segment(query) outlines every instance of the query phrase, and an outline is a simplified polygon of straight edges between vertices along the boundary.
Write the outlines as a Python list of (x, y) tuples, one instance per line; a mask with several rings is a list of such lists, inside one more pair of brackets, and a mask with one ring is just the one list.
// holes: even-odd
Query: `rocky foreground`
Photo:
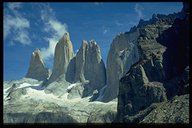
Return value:
[(36, 49), (32, 54), (28, 71), (25, 77), (20, 80), (8, 81), (4, 81), (3, 119), (5, 123), (142, 123), (189, 123), (189, 69), (189, 5), (184, 3), (183, 9), (177, 13), (166, 15), (154, 14), (149, 21), (140, 20), (139, 24), (131, 28), (129, 32), (121, 33), (114, 38), (108, 54), (106, 68), (102, 59), (99, 46), (94, 40), (89, 41), (83, 40), (81, 46), (76, 55), (74, 55), (73, 48), (69, 33), (66, 33), (58, 42), (55, 48), (54, 62), (52, 72), (46, 68), (42, 59), (40, 50)]
[[(82, 98), (79, 97), (71, 99), (69, 93), (63, 93), (60, 96), (58, 90), (57, 94), (49, 93), (41, 85), (42, 83), (38, 81), (33, 79), (26, 78), (19, 81), (6, 82), (3, 84), (7, 87), (4, 88), (4, 113), (3, 111), (4, 117), (4, 123), (111, 123), (115, 119), (117, 107), (117, 102), (113, 102), (105, 103), (97, 101), (93, 102), (90, 102), (90, 97)], [(10, 87), (11, 83), (14, 83), (15, 87), (14, 88)]]

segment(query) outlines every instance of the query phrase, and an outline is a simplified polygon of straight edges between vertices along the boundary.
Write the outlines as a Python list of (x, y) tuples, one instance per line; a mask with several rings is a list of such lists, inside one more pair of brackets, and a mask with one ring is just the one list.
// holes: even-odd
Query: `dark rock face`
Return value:
[(172, 100), (165, 102), (160, 103), (157, 108), (156, 108), (143, 119), (140, 123), (189, 123), (189, 94), (185, 94), (187, 95), (177, 96), (175, 96)]
[(189, 10), (188, 10), (186, 5), (184, 4), (185, 5), (183, 8), (182, 13), (182, 17), (175, 20), (171, 28), (168, 29), (163, 33), (161, 35), (157, 40), (163, 45), (167, 47), (167, 49), (163, 56), (164, 59), (163, 64), (163, 68), (166, 75), (166, 80), (164, 83), (164, 85), (167, 91), (168, 98), (170, 99), (176, 95), (180, 95), (185, 94), (187, 93), (187, 89), (189, 86), (189, 59), (189, 41), (190, 43), (189, 36)]
[(73, 119), (73, 118), (68, 115), (64, 113), (59, 112), (57, 113), (46, 112), (42, 112), (38, 114), (35, 119), (35, 123), (70, 123), (68, 122), (73, 123), (77, 123), (77, 121)]
[[(119, 80), (128, 72), (131, 66), (132, 65), (141, 59), (147, 59), (147, 60), (151, 59), (151, 62), (152, 66), (149, 66), (145, 68), (150, 68), (150, 71), (146, 69), (146, 74), (149, 74), (148, 72), (154, 72), (155, 75), (150, 76), (148, 75), (149, 79), (152, 79), (156, 81), (161, 81), (165, 79), (164, 72), (161, 72), (163, 67), (162, 68), (163, 55), (166, 50), (166, 46), (162, 45), (159, 41), (158, 39), (163, 32), (171, 27), (174, 22), (175, 19), (182, 15), (181, 13), (174, 13), (176, 14), (171, 14), (167, 16), (165, 15), (153, 15), (152, 19), (148, 21), (140, 20), (140, 21), (137, 27), (134, 26), (134, 27), (130, 29), (130, 31), (119, 35), (114, 39), (111, 45), (107, 60), (107, 86), (103, 100), (104, 101), (109, 101), (117, 97), (118, 93), (119, 84)], [(152, 77), (156, 77), (157, 78), (152, 78)]]
[[(164, 71), (165, 69), (167, 79), (169, 79), (173, 77), (182, 73), (184, 68), (189, 65), (189, 54), (186, 53), (189, 53), (189, 35), (186, 33), (189, 33), (189, 28), (187, 28), (189, 24), (189, 23), (186, 22), (186, 20), (180, 19), (176, 19), (172, 27), (165, 31), (158, 39), (158, 41), (162, 44), (167, 47), (167, 49), (164, 55), (164, 59), (165, 59), (163, 66), (164, 64)], [(174, 56), (176, 57), (173, 57)]]
[(76, 56), (74, 56), (71, 60), (68, 66), (66, 74), (66, 79), (65, 77), (66, 81), (67, 81), (71, 83), (75, 82), (74, 81), (74, 77), (76, 72), (75, 68), (76, 70)]
[[(189, 93), (189, 28), (189, 15), (185, 6), (182, 11), (178, 13), (172, 14), (167, 16), (163, 15), (153, 16), (152, 20), (146, 21), (140, 21), (139, 25), (135, 29), (139, 30), (140, 34), (137, 39), (137, 44), (138, 42), (140, 60), (138, 62), (131, 66), (130, 70), (120, 79), (118, 99), (118, 103), (117, 122), (138, 123), (156, 107), (149, 107), (154, 103), (158, 103), (170, 100), (176, 95), (181, 95)], [(171, 120), (167, 122), (176, 122), (180, 122), (175, 120)], [(177, 119), (183, 122), (185, 122), (183, 117), (182, 119)], [(188, 113), (185, 118), (189, 117)], [(179, 111), (178, 113), (183, 111)]]
[(176, 95), (190, 94), (189, 93), (189, 66), (187, 66), (184, 70), (182, 74), (174, 77), (169, 80), (165, 81), (164, 84), (165, 89), (166, 87), (167, 95), (168, 99), (170, 99), (174, 97)]
[[(3, 106), (4, 123), (110, 123), (114, 122), (129, 123), (189, 123), (189, 27), (189, 6), (185, 3), (182, 12), (166, 15), (153, 15), (151, 20), (148, 21), (140, 20), (139, 25), (134, 27), (128, 32), (116, 36), (111, 45), (107, 60), (107, 71), (105, 68), (101, 55), (99, 47), (95, 41), (83, 41), (80, 49), (75, 57), (73, 57), (73, 49), (68, 32), (58, 43), (55, 50), (54, 66), (53, 72), (47, 83), (48, 87), (41, 83), (36, 87), (29, 86), (18, 88), (16, 82), (7, 83), (7, 90), (4, 96), (8, 97)], [(48, 70), (44, 66), (38, 50), (33, 53), (29, 69), (26, 77), (41, 80), (46, 80), (49, 76)], [(36, 94), (40, 94), (40, 90), (44, 91), (45, 95), (52, 93), (54, 96), (46, 101), (45, 99), (38, 99), (38, 95), (31, 98), (29, 93), (31, 89), (35, 89)], [(73, 98), (85, 97), (93, 95), (90, 99), (84, 98), (78, 101), (71, 102)], [(67, 97), (71, 101), (65, 100), (64, 93), (67, 93)], [(21, 83), (28, 83), (29, 80), (22, 80)], [(105, 102), (112, 101), (108, 103), (97, 102), (98, 99)], [(118, 104), (114, 99), (118, 97)], [(34, 80), (30, 85), (37, 83)]]
[(61, 112), (56, 113), (52, 112), (41, 112), (34, 115), (33, 113), (6, 113), (6, 115), (4, 119), (4, 123), (6, 124), (7, 123), (77, 123), (77, 121), (73, 119), (73, 118), (66, 114)]
[(87, 119), (87, 123), (97, 123), (101, 122), (106, 123), (112, 123), (114, 120), (116, 116), (116, 112), (114, 111), (109, 111), (105, 112), (107, 111), (98, 110), (90, 114), (89, 118)]
[(25, 77), (27, 78), (31, 78), (43, 81), (44, 80), (48, 79), (49, 75), (49, 71), (48, 68), (45, 68), (44, 63), (41, 57), (41, 54), (39, 49), (36, 49), (32, 54), (30, 62), (30, 65), (27, 73)]
[(136, 114), (131, 116), (128, 115), (124, 116), (123, 121), (125, 123), (138, 123), (142, 121), (144, 117), (145, 117), (153, 110), (158, 107), (159, 103), (154, 103), (150, 105), (150, 106), (145, 109), (140, 111)]
[(120, 118), (123, 117), (126, 115), (132, 116), (136, 114), (140, 111), (145, 109), (151, 105), (152, 103), (156, 103), (165, 101), (167, 100), (165, 90), (162, 83), (158, 82), (149, 82), (148, 78), (142, 65), (146, 64), (141, 62), (137, 64), (136, 65), (136, 66), (131, 67), (130, 71), (122, 78), (121, 77), (120, 83), (118, 99), (118, 113), (117, 118), (119, 118), (121, 122), (122, 121), (124, 120)]

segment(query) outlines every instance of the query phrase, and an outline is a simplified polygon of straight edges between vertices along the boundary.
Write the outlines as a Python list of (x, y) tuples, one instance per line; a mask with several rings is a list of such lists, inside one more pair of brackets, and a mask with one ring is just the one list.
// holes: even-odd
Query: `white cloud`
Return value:
[(43, 59), (47, 62), (49, 62), (50, 59), (53, 59), (55, 48), (56, 45), (59, 40), (64, 34), (65, 33), (67, 32), (67, 25), (65, 23), (61, 23), (61, 22), (57, 20), (51, 7), (47, 4), (48, 5), (42, 5), (41, 10), (41, 20), (43, 21), (44, 25), (44, 30), (46, 33), (50, 33), (51, 35), (50, 37), (46, 37), (45, 39), (49, 44), (47, 48), (41, 48), (41, 54)]
[(44, 38), (48, 41), (49, 45), (48, 48), (42, 48), (41, 50), (41, 54), (43, 58), (43, 59), (47, 60), (51, 59), (54, 55), (54, 50), (56, 49), (54, 49), (56, 45), (56, 42), (59, 41), (55, 38)]
[(141, 5), (137, 4), (136, 3), (134, 9), (137, 14), (137, 18), (139, 19), (143, 18), (143, 14), (142, 10), (144, 9)]
[(13, 3), (8, 3), (8, 8), (12, 10), (14, 10), (20, 8), (21, 8), (22, 3), (20, 2), (11, 2)]
[(13, 13), (12, 14), (6, 13), (4, 13), (3, 27), (4, 41), (7, 38), (13, 46), (15, 42), (16, 42), (20, 43), (24, 45), (29, 45), (31, 43), (31, 39), (29, 38), (28, 29), (30, 28), (30, 24), (29, 20), (28, 20), (22, 16), (22, 12), (21, 14), (18, 10), (19, 9), (22, 7), (22, 3), (18, 2), (9, 2), (7, 5), (9, 12)]
[(65, 23), (63, 24), (55, 19), (54, 21), (54, 19), (50, 19), (48, 23), (49, 26), (50, 24), (50, 27), (55, 33), (56, 31), (55, 35), (59, 37), (62, 37), (64, 34), (65, 33), (67, 32), (67, 25)]
[(25, 45), (29, 45), (31, 42), (31, 41), (28, 35), (28, 32), (23, 30), (24, 31), (18, 31), (18, 32), (16, 36), (13, 40), (14, 40), (21, 43), (21, 44)]
[(3, 33), (4, 39), (9, 38), (10, 41), (13, 45), (15, 41), (24, 45), (29, 45), (31, 43), (31, 39), (29, 37), (27, 29), (30, 27), (30, 23), (29, 22), (26, 18), (16, 15), (17, 16), (12, 16), (8, 14), (6, 14), (5, 16), (4, 14)]
[(41, 20), (45, 21), (46, 20), (47, 20), (51, 17), (55, 17), (55, 15), (52, 9), (53, 8), (50, 8), (49, 4), (41, 4), (39, 5), (41, 10), (40, 9), (41, 16)]

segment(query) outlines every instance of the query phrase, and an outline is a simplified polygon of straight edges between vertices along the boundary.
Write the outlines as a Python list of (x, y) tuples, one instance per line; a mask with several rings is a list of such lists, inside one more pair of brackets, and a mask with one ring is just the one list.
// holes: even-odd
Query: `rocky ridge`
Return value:
[(171, 27), (178, 15), (182, 15), (180, 13), (176, 13), (167, 16), (165, 15), (153, 15), (152, 19), (148, 21), (140, 20), (139, 24), (138, 25), (131, 28), (129, 32), (122, 33), (116, 36), (111, 45), (107, 60), (107, 86), (105, 94), (103, 101), (109, 101), (117, 97), (118, 95), (119, 82), (120, 78), (126, 74), (129, 70), (131, 66), (137, 62), (142, 59), (150, 59), (153, 54), (155, 54), (161, 62), (161, 57), (164, 52), (165, 52), (166, 48), (166, 47), (159, 43), (157, 38), (166, 30)]
[(189, 94), (184, 94), (186, 95), (176, 96), (172, 99), (170, 101), (159, 103), (157, 108), (150, 112), (144, 119), (139, 122), (142, 123), (176, 123), (189, 123)]
[[(14, 84), (11, 86), (7, 86), (5, 89), (4, 95), (3, 118), (5, 124), (10, 123), (88, 123), (86, 122), (93, 123), (111, 123), (115, 119), (117, 104), (117, 102), (103, 103), (98, 101), (96, 102), (89, 102), (89, 97), (84, 98), (76, 97), (71, 99), (67, 98), (71, 93), (64, 92), (56, 93), (47, 93), (46, 89), (42, 87), (42, 82), (32, 79), (28, 79), (24, 79), (19, 81), (12, 81), (12, 83), (16, 83), (16, 87)], [(11, 91), (12, 86), (15, 89)], [(65, 87), (60, 87), (63, 88)]]
[[(183, 95), (188, 93), (189, 81), (189, 75), (187, 75), (189, 70), (188, 66), (189, 62), (187, 48), (189, 40), (189, 34), (184, 35), (182, 32), (184, 31), (189, 32), (189, 29), (187, 27), (189, 23), (187, 16), (183, 17), (186, 13), (183, 14), (179, 13), (182, 17), (171, 20), (165, 17), (162, 23), (154, 22), (159, 24), (144, 24), (140, 30), (140, 35), (138, 39), (138, 43), (140, 55), (140, 60), (132, 66), (125, 76), (121, 78), (119, 87), (117, 115), (117, 122), (133, 123), (141, 121), (148, 113), (150, 116), (150, 113), (146, 111), (149, 109), (151, 104), (156, 103), (164, 102), (168, 99), (170, 100), (177, 95)], [(185, 52), (180, 52), (176, 59), (171, 56), (174, 54), (178, 54), (178, 48), (185, 49)], [(170, 117), (165, 122), (174, 122), (178, 123), (179, 121), (175, 120), (173, 121)], [(145, 116), (141, 116), (139, 113), (144, 110)], [(175, 40), (172, 38), (177, 36), (178, 33), (180, 38)], [(166, 26), (171, 22), (169, 21), (173, 21), (172, 25)], [(172, 104), (168, 104), (173, 107), (171, 108), (177, 107)], [(182, 118), (188, 118), (189, 116), (187, 112), (187, 116)], [(181, 123), (187, 122), (182, 119)], [(187, 99), (184, 102), (188, 105)], [(155, 122), (162, 122), (157, 119)], [(179, 61), (179, 64), (173, 64)], [(184, 112), (188, 111), (186, 107)], [(174, 112), (172, 117), (176, 116)], [(149, 111), (151, 111), (154, 109), (158, 111), (154, 108)], [(186, 12), (183, 9), (182, 12)], [(183, 60), (184, 57), (187, 60)], [(180, 103), (183, 101), (179, 101), (179, 105)], [(181, 112), (183, 110), (178, 110)], [(171, 43), (174, 42), (174, 44)]]
[[(57, 44), (55, 48), (54, 62), (53, 71), (50, 77), (46, 74), (48, 70), (45, 70), (43, 62), (40, 57), (40, 51), (36, 50), (32, 56), (30, 67), (26, 76), (29, 77), (16, 81), (8, 81), (4, 82), (4, 123), (59, 123), (112, 123), (110, 122), (132, 123), (189, 123), (189, 35), (183, 33), (189, 33), (189, 13), (188, 6), (184, 4), (183, 10), (181, 12), (168, 15), (153, 15), (151, 20), (147, 21), (140, 20), (138, 26), (131, 28), (129, 32), (122, 33), (118, 35), (113, 39), (107, 59), (107, 65), (106, 70), (102, 59), (99, 47), (95, 41), (82, 41), (82, 45), (76, 55), (73, 54), (73, 48), (68, 32), (63, 36)], [(178, 58), (172, 58), (174, 54)], [(113, 100), (117, 98), (118, 101)]]
[(68, 67), (67, 73), (66, 76), (66, 80), (72, 83), (80, 82), (85, 84), (84, 85), (83, 97), (85, 96), (92, 95), (93, 91), (96, 90), (100, 90), (106, 83), (106, 72), (104, 63), (101, 57), (100, 49), (96, 42), (92, 40), (93, 41), (88, 42), (84, 40), (79, 50), (76, 55), (71, 61)]
[(25, 77), (27, 78), (31, 78), (36, 79), (42, 81), (43, 81), (49, 78), (50, 73), (48, 69), (49, 68), (46, 68), (43, 61), (41, 57), (41, 54), (39, 49), (36, 49), (32, 54), (29, 67), (28, 71)]
[(138, 48), (135, 39), (138, 37), (139, 33), (140, 32), (136, 31), (134, 32), (129, 34), (127, 33), (124, 34), (122, 33), (115, 37), (110, 47), (110, 49), (107, 58), (107, 66), (106, 70), (107, 80), (107, 86), (105, 90), (104, 96), (102, 100), (103, 101), (109, 101), (115, 98), (117, 98), (118, 92), (119, 83), (119, 79), (129, 70), (130, 66), (139, 60)]
[(52, 82), (56, 80), (57, 78), (66, 73), (68, 65), (70, 61), (73, 57), (74, 53), (73, 52), (73, 46), (71, 40), (70, 42), (70, 37), (68, 31), (59, 41), (56, 45), (55, 50), (54, 59), (53, 70), (51, 75), (47, 83), (47, 85)]

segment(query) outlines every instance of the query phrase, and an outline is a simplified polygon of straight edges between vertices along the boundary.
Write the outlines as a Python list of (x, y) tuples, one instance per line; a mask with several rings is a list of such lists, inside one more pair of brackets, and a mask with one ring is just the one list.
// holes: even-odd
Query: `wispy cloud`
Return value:
[(24, 45), (29, 45), (31, 43), (31, 39), (29, 38), (28, 33), (27, 31), (23, 30), (24, 31), (19, 31), (17, 32), (15, 37), (11, 43), (13, 44), (13, 41), (19, 42)]
[(135, 4), (135, 5), (134, 9), (137, 14), (137, 18), (139, 19), (143, 18), (143, 12), (141, 12), (145, 9), (139, 4)]
[(124, 24), (120, 23), (117, 19), (115, 22), (115, 24), (118, 26), (122, 26)]
[(103, 30), (103, 34), (106, 34), (108, 31), (109, 30), (105, 29)]
[(64, 23), (62, 23), (56, 19), (53, 9), (48, 5), (50, 4), (44, 4), (46, 5), (42, 5), (41, 10), (41, 20), (42, 20), (44, 24), (43, 28), (44, 26), (44, 32), (45, 32), (51, 35), (50, 37), (46, 37), (44, 38), (49, 44), (49, 46), (45, 48), (46, 47), (42, 48), (41, 47), (42, 57), (46, 62), (49, 62), (50, 59), (53, 59), (55, 48), (56, 45), (58, 41), (64, 34), (65, 33), (67, 32), (67, 25)]
[(12, 3), (8, 3), (8, 8), (12, 10), (14, 10), (20, 8), (21, 8), (22, 4), (21, 2), (14, 2)]
[(10, 15), (12, 14), (4, 14), (3, 27), (4, 41), (7, 38), (9, 38), (11, 44), (14, 45), (16, 41), (17, 42), (20, 43), (24, 45), (29, 45), (31, 43), (31, 39), (29, 37), (28, 30), (30, 27), (30, 23), (27, 19), (23, 17), (21, 13), (19, 13), (18, 9), (22, 7), (22, 4), (20, 3), (8, 3), (8, 10), (14, 14)]

